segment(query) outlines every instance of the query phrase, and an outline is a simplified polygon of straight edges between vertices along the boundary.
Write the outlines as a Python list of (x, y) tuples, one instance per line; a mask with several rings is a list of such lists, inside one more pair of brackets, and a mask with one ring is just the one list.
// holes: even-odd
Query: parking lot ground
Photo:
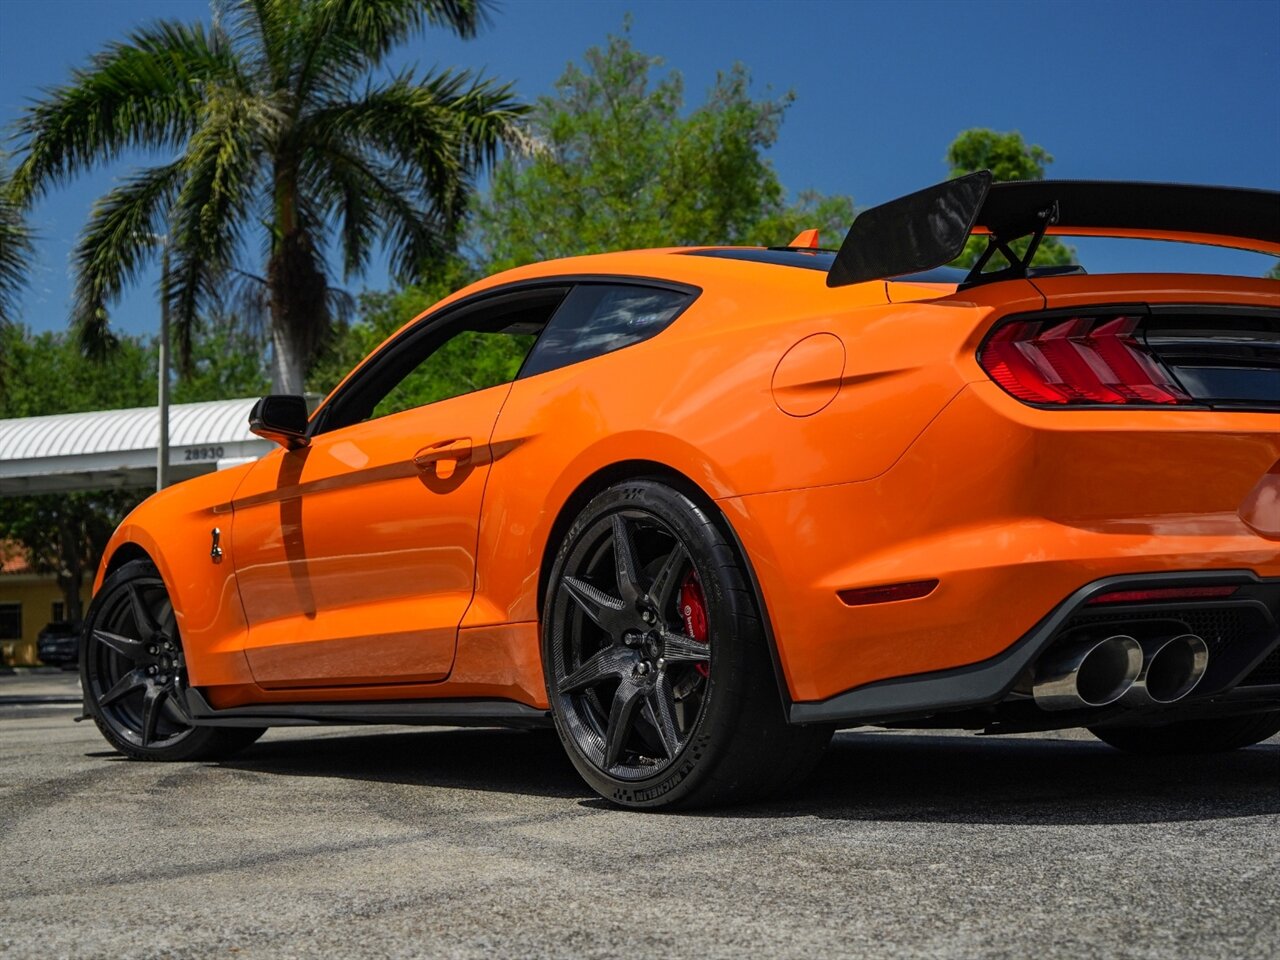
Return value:
[(43, 702), (56, 702), (73, 703), (79, 699), (81, 691), (77, 672), (52, 668), (42, 667), (38, 668), (21, 668), (0, 675), (0, 707)]
[(615, 810), (585, 790), (550, 732), (347, 727), (276, 730), (231, 762), (157, 765), (123, 761), (67, 706), (0, 707), (0, 956), (33, 957), (649, 956), (695, 958), (756, 956), (1275, 958), (1280, 950), (1280, 739), (1230, 755), (1160, 760), (1127, 758), (1082, 734), (999, 738), (872, 732), (842, 733), (814, 778), (788, 799), (748, 808), (694, 815), (646, 815)]

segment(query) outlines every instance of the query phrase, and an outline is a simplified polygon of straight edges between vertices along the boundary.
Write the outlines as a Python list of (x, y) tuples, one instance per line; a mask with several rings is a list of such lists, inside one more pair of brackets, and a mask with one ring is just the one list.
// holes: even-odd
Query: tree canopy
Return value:
[(554, 95), (540, 98), (529, 120), (538, 148), (531, 156), (505, 158), (494, 170), (490, 190), (476, 209), (475, 243), (479, 260), (488, 271), (549, 258), (623, 249), (705, 244), (783, 244), (800, 229), (816, 226), (841, 237), (854, 216), (851, 198), (804, 192), (791, 204), (765, 152), (776, 142), (783, 116), (794, 95), (752, 99), (749, 73), (740, 63), (719, 74), (704, 103), (687, 110), (683, 78), (677, 71), (659, 72), (663, 61), (634, 49), (626, 31), (585, 53), (581, 64), (571, 64), (557, 82)]
[(522, 142), (519, 121), (524, 109), (509, 87), (464, 70), (406, 71), (385, 77), (380, 70), (388, 52), (428, 26), (442, 26), (465, 38), (474, 34), (486, 16), (486, 0), (221, 0), (212, 27), (160, 20), (108, 46), (25, 112), (17, 127), (25, 153), (15, 181), (28, 198), (140, 146), (174, 157), (167, 162), (134, 172), (95, 204), (75, 253), (76, 293), (75, 322), (90, 345), (107, 340), (107, 306), (166, 242), (174, 265), (166, 288), (184, 358), (198, 317), (220, 307), (229, 288), (239, 286), (241, 310), (254, 306), (269, 316), (277, 389), (300, 393), (307, 366), (323, 344), (336, 308), (328, 255), (332, 246), (348, 278), (364, 271), (379, 240), (387, 241), (394, 275), (402, 281), (418, 277), (452, 250), (476, 172), (494, 160), (503, 144)]
[[(1046, 168), (1054, 159), (1042, 146), (1027, 144), (1019, 132), (999, 132), (984, 128), (973, 128), (960, 132), (947, 149), (946, 158), (950, 171), (949, 176), (953, 178), (984, 169), (990, 170), (996, 181), (1043, 180)], [(1055, 237), (1044, 237), (1032, 261), (1034, 265), (1062, 265), (1075, 263), (1075, 249)], [(953, 265), (968, 268), (974, 264), (987, 245), (985, 238), (973, 237), (967, 242), (964, 252)], [(1021, 256), (1027, 248), (1028, 240), (1013, 243), (1014, 250)], [(998, 253), (993, 256), (992, 267), (1004, 266), (1004, 258)]]
[[(68, 335), (48, 333), (34, 335), (16, 322), (0, 328), (0, 418), (34, 416), (143, 405), (155, 402), (155, 361), (143, 344), (126, 337), (102, 364), (86, 359)], [(54, 575), (63, 592), (68, 618), (77, 620), (83, 611), (82, 584), (119, 521), (144, 495), (138, 490), (105, 490), (79, 493), (0, 497), (0, 539), (21, 542), (35, 571)]]
[[(134, 337), (120, 336), (116, 348), (101, 358), (86, 358), (74, 338), (64, 333), (33, 333), (19, 323), (0, 325), (0, 419), (155, 405), (156, 399), (157, 356), (155, 345)], [(82, 613), (84, 578), (92, 573), (112, 532), (127, 513), (151, 491), (136, 488), (0, 497), (0, 539), (21, 542), (35, 570), (54, 575), (62, 589), (68, 617), (76, 620)], [(172, 397), (177, 403), (259, 394), (268, 384), (260, 347), (247, 350), (253, 335), (230, 319), (198, 325), (193, 342), (191, 372), (175, 384)]]

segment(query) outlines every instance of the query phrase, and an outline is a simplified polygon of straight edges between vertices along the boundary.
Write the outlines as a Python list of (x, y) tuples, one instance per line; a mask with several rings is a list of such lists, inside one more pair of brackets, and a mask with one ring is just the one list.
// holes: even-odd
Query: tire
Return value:
[(81, 646), (80, 672), (85, 708), (112, 747), (132, 760), (177, 761), (222, 759), (256, 741), (266, 728), (219, 728), (194, 726), (186, 706), (187, 673), (172, 603), (158, 570), (150, 561), (139, 559), (125, 563), (103, 583), (87, 614)]
[(654, 480), (634, 480), (612, 486), (591, 500), (564, 535), (550, 573), (542, 620), (542, 653), (549, 698), (557, 732), (575, 768), (599, 795), (621, 806), (639, 809), (691, 808), (744, 802), (793, 786), (812, 770), (832, 736), (830, 728), (789, 726), (780, 701), (760, 613), (739, 554), (710, 513), (681, 492)]
[(1226, 752), (1261, 742), (1280, 732), (1280, 711), (1267, 713), (1211, 719), (1178, 721), (1160, 726), (1108, 726), (1089, 729), (1094, 736), (1113, 747), (1127, 752), (1152, 755), (1188, 754)]

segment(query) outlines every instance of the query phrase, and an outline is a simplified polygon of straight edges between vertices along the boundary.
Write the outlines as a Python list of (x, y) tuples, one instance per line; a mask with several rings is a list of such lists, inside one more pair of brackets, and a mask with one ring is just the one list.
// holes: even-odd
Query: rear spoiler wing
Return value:
[[(990, 172), (984, 170), (945, 182), (862, 212), (854, 221), (827, 275), (827, 286), (834, 287), (925, 271), (951, 262), (960, 255), (970, 234), (989, 235), (988, 246), (965, 280), (969, 284), (1025, 276), (1040, 240), (1046, 235), (1103, 236), (1171, 240), (1231, 247), (1280, 255), (1280, 192), (1238, 188), (1104, 181), (1036, 181), (994, 182)], [(983, 269), (998, 250), (1010, 266), (984, 274)], [(1013, 240), (1032, 237), (1027, 253), (1018, 256), (1009, 246)]]

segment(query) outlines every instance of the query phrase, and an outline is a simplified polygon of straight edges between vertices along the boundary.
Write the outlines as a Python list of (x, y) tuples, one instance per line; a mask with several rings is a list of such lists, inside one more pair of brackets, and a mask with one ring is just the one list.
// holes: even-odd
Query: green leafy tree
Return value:
[(267, 359), (269, 353), (266, 332), (233, 314), (204, 319), (197, 323), (195, 337), (192, 343), (190, 361), (171, 387), (171, 399), (174, 404), (259, 396), (271, 391), (271, 372)]
[(1279, 260), (1265, 276), (1266, 278), (1280, 280), (1280, 261)]
[[(0, 355), (5, 373), (0, 378), (0, 419), (155, 405), (156, 397), (157, 355), (155, 345), (134, 337), (119, 337), (116, 348), (101, 358), (86, 358), (73, 338), (65, 334), (34, 333), (17, 323), (0, 327)], [(135, 488), (0, 497), (0, 539), (19, 542), (36, 572), (54, 574), (63, 592), (68, 618), (78, 619), (83, 610), (83, 592), (109, 537), (125, 514), (150, 493), (147, 489)], [(173, 384), (172, 399), (176, 403), (250, 396), (265, 392), (270, 382), (263, 360), (264, 336), (231, 317), (197, 323), (190, 370)]]
[(4, 357), (5, 375), (0, 381), (0, 418), (39, 416), (95, 410), (154, 405), (156, 401), (156, 363), (153, 349), (141, 340), (129, 337), (120, 338), (119, 347), (98, 364), (84, 357), (71, 336), (49, 332), (35, 334), (20, 323), (0, 327), (0, 357)]
[(477, 207), (475, 238), (479, 259), (493, 270), (544, 259), (620, 249), (699, 244), (782, 244), (804, 227), (825, 228), (838, 239), (854, 217), (851, 199), (806, 194), (789, 207), (776, 173), (763, 153), (776, 142), (783, 115), (794, 96), (752, 100), (749, 73), (740, 63), (720, 74), (705, 103), (686, 111), (683, 79), (677, 71), (656, 76), (661, 60), (635, 50), (625, 32), (586, 52), (582, 65), (571, 64), (557, 82), (554, 95), (539, 99), (530, 121), (539, 150), (528, 156), (507, 158), (494, 169), (489, 193)]
[(146, 494), (135, 489), (111, 489), (67, 494), (46, 494), (18, 497), (0, 498), (0, 538), (16, 541), (24, 547), (29, 564), (35, 572), (54, 575), (63, 595), (65, 614), (70, 621), (83, 618), (85, 590), (112, 533), (123, 518)]
[[(17, 323), (0, 328), (0, 356), (5, 358), (6, 369), (0, 396), (0, 418), (34, 416), (154, 404), (156, 365), (154, 350), (134, 338), (121, 338), (119, 345), (101, 364), (85, 358), (71, 337), (49, 333), (35, 335)], [(20, 542), (36, 572), (53, 574), (62, 590), (68, 618), (77, 619), (83, 614), (83, 591), (112, 532), (123, 516), (145, 496), (146, 490), (114, 489), (100, 491), (0, 497), (0, 539)]]
[[(7, 165), (0, 155), (0, 324), (14, 319), (17, 296), (29, 273), (33, 254), (32, 234), (27, 222), (24, 209), (12, 184)], [(0, 367), (0, 377), (4, 373)]]
[[(374, 410), (379, 415), (412, 408), (514, 379), (535, 338), (531, 335), (498, 334), (469, 331), (453, 337), (406, 378)], [(328, 394), (353, 367), (396, 331), (446, 296), (477, 278), (473, 268), (460, 258), (452, 259), (433, 282), (393, 292), (368, 292), (360, 296), (357, 312), (358, 319), (342, 327), (341, 334), (313, 372), (307, 386), (315, 393)]]
[[(1045, 169), (1054, 159), (1042, 146), (1027, 144), (1019, 132), (998, 132), (984, 128), (973, 128), (960, 133), (948, 147), (946, 158), (952, 178), (984, 169), (990, 170), (997, 181), (1044, 180)], [(1064, 265), (1076, 262), (1074, 248), (1053, 237), (1044, 237), (1032, 261), (1034, 265)], [(987, 246), (985, 238), (975, 237), (969, 240), (961, 257), (954, 262), (953, 266), (970, 268)], [(1013, 248), (1020, 255), (1025, 253), (1029, 240), (1014, 242)], [(1004, 258), (997, 252), (992, 258), (991, 267), (1005, 266)]]
[(462, 259), (455, 257), (449, 260), (432, 280), (423, 283), (411, 284), (394, 291), (366, 291), (359, 296), (353, 318), (339, 322), (335, 329), (335, 335), (312, 368), (306, 382), (308, 392), (326, 395), (361, 361), (395, 331), (443, 297), (474, 279)]
[[(418, 278), (453, 247), (475, 173), (493, 161), (503, 145), (522, 142), (519, 121), (524, 111), (509, 87), (465, 71), (403, 72), (384, 78), (381, 68), (388, 53), (427, 26), (442, 26), (465, 38), (474, 34), (486, 15), (486, 0), (220, 0), (211, 26), (165, 21), (141, 28), (97, 54), (64, 85), (49, 91), (17, 123), (26, 153), (15, 179), (29, 196), (141, 146), (174, 158), (135, 173), (97, 202), (75, 252), (76, 298), (74, 322), (90, 345), (108, 340), (106, 306), (157, 252), (157, 235), (167, 236), (173, 264), (167, 289), (183, 357), (187, 356), (198, 316), (212, 311), (233, 279), (269, 316), (276, 390), (300, 393), (308, 365), (321, 349), (334, 317), (334, 294), (327, 256), (332, 243), (348, 278), (363, 272), (378, 241), (387, 241), (396, 278)], [(266, 250), (266, 264), (253, 270), (253, 252)]]

